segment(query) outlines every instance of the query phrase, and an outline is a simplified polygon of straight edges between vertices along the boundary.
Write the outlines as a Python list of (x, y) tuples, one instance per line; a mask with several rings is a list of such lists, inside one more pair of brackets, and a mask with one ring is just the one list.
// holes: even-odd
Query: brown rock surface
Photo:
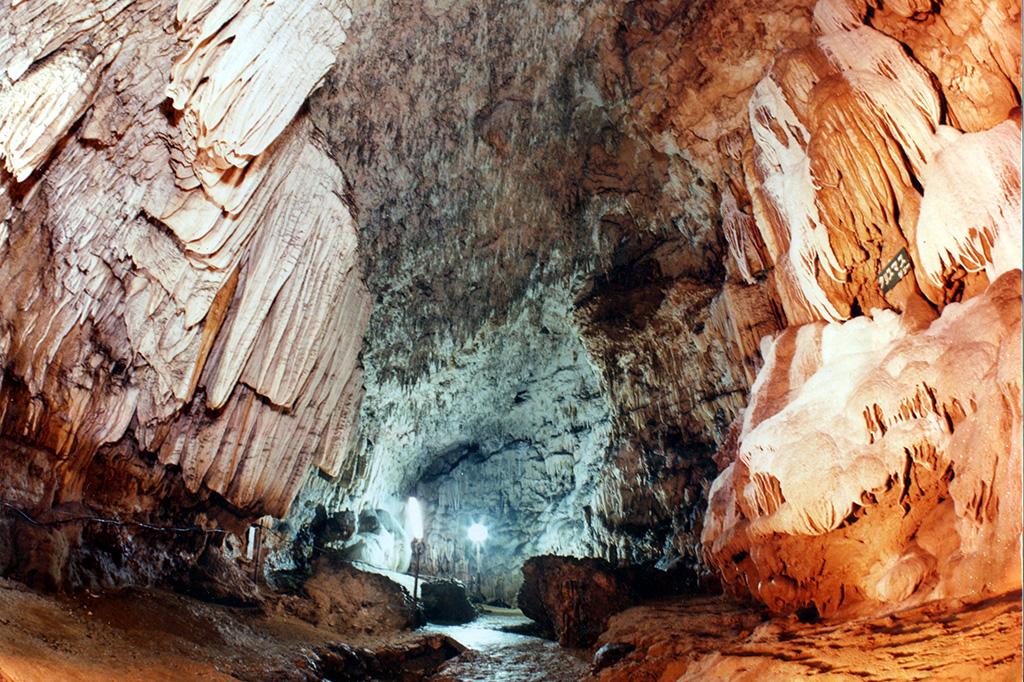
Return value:
[(0, 118), (0, 152), (7, 170), (0, 189), (5, 198), (0, 235), (0, 318), (5, 332), (0, 340), (2, 434), (51, 452), (53, 459), (40, 506), (82, 501), (82, 477), (99, 447), (128, 439), (138, 452), (155, 454), (160, 465), (179, 469), (189, 491), (214, 490), (236, 508), (284, 514), (311, 464), (336, 474), (361, 390), (357, 357), (369, 304), (359, 273), (355, 229), (343, 195), (344, 178), (313, 138), (300, 106), (337, 58), (347, 20), (316, 1), (295, 6), (244, 4), (224, 13), (226, 3), (129, 2), (100, 4), (71, 2), (55, 13), (39, 11), (33, 3), (17, 3), (2, 10), (3, 114)]
[[(826, 615), (889, 610), (930, 598), (1019, 587), (1020, 347), (1020, 3), (799, 0), (667, 0), (519, 3), (485, 0), (372, 1), (134, 0), (48, 4), (29, 0), (0, 8), (0, 479), (5, 485), (0, 561), (5, 570), (50, 587), (178, 580), (218, 598), (231, 598), (229, 562), (258, 569), (236, 536), (254, 517), (289, 515), (266, 545), (270, 571), (305, 570), (323, 542), (396, 570), (409, 561), (407, 539), (397, 520), (406, 494), (418, 494), (427, 512), (425, 570), (480, 578), (486, 594), (510, 598), (524, 558), (549, 552), (700, 565), (706, 556), (727, 582), (780, 610), (813, 607)], [(904, 248), (907, 270), (891, 289), (878, 276)], [(492, 530), (482, 556), (463, 535), (479, 519)], [(351, 516), (351, 528), (328, 529), (319, 521)]]
[(964, 303), (947, 306), (940, 317), (931, 321), (926, 307), (910, 308), (900, 316), (887, 311), (841, 324), (813, 324), (787, 330), (770, 345), (742, 427), (736, 458), (713, 484), (703, 538), (708, 557), (731, 589), (752, 594), (778, 612), (811, 606), (823, 615), (889, 610), (933, 598), (983, 594), (1019, 588), (1021, 527), (1021, 275), (1019, 270), (1002, 275), (983, 294)]
[(687, 581), (679, 575), (644, 566), (617, 567), (599, 559), (584, 559), (548, 555), (530, 558), (523, 566), (523, 583), (518, 594), (517, 605), (525, 615), (537, 622), (542, 629), (552, 634), (564, 647), (588, 647), (604, 629), (610, 616), (646, 598), (677, 593), (687, 586)]
[[(790, 323), (845, 319), (876, 307), (900, 309), (914, 289), (910, 281), (885, 293), (875, 277), (901, 247), (909, 250), (918, 287), (937, 305), (978, 292), (976, 272), (989, 262), (988, 279), (1021, 264), (1016, 255), (1003, 263), (999, 241), (1020, 233), (1016, 207), (1020, 203), (1019, 126), (1001, 152), (990, 143), (984, 159), (967, 151), (958, 140), (963, 132), (993, 136), (1020, 101), (1013, 86), (1020, 68), (1020, 44), (1008, 37), (1020, 31), (1020, 9), (1009, 2), (983, 6), (964, 1), (911, 10), (888, 7), (876, 13), (844, 0), (824, 0), (815, 6), (814, 43), (782, 52), (750, 100), (750, 129), (754, 144), (744, 163), (756, 224), (776, 272), (779, 292)], [(986, 190), (954, 194), (935, 177), (946, 167), (968, 182), (979, 172)], [(922, 205), (934, 200), (959, 214), (948, 238)], [(973, 73), (971, 78), (952, 78), (953, 73)], [(957, 236), (973, 227), (975, 236)]]
[(339, 665), (335, 657), (347, 648), (356, 652), (359, 659), (400, 678), (400, 674), (420, 675), (460, 649), (441, 635), (377, 630), (373, 638), (349, 626), (338, 629), (318, 627), (286, 613), (215, 605), (157, 590), (131, 588), (90, 593), (62, 599), (32, 593), (17, 583), (0, 580), (0, 677), (15, 682), (101, 682), (112, 679), (136, 682), (222, 680), (304, 682), (324, 679), (327, 668)]
[(316, 673), (333, 682), (357, 682), (365, 680), (407, 680), (412, 681), (434, 678), (432, 674), (448, 660), (458, 656), (467, 649), (450, 638), (439, 634), (432, 634), (407, 642), (369, 649), (352, 647), (341, 643), (332, 643), (315, 648), (317, 658)]
[(1022, 619), (1020, 591), (977, 601), (943, 600), (883, 617), (856, 619), (841, 623), (803, 623), (795, 618), (771, 620), (748, 605), (723, 597), (702, 597), (634, 607), (611, 618), (609, 627), (597, 643), (616, 642), (634, 645), (634, 651), (617, 664), (587, 679), (605, 682), (665, 682), (681, 680), (734, 680), (741, 681), (814, 679), (837, 680), (960, 680), (978, 677), (1003, 681), (1020, 679), (1022, 665), (1020, 638)]
[[(142, 0), (135, 2), (70, 2), (42, 10), (38, 3), (7, 3), (0, 11), (0, 290), (0, 469), (6, 474), (4, 499), (32, 515), (51, 518), (54, 510), (76, 510), (167, 525), (227, 525), (233, 529), (264, 513), (284, 515), (311, 467), (338, 475), (363, 391), (358, 355), (369, 308), (343, 175), (316, 139), (302, 106), (341, 52), (351, 13), (318, 1), (279, 4)], [(95, 528), (68, 528), (63, 535), (64, 555), (49, 557), (55, 583), (146, 581), (177, 572), (148, 538), (121, 537), (108, 545), (132, 558), (119, 567), (86, 566), (77, 549)], [(23, 553), (12, 556), (14, 572), (32, 572), (30, 543), (22, 542)], [(33, 456), (30, 472), (22, 455), (27, 449)]]
[(609, 617), (634, 603), (631, 587), (609, 563), (595, 559), (577, 559), (565, 557), (545, 556), (530, 558), (523, 566), (524, 580), (516, 603), (524, 614), (536, 621), (545, 629), (552, 632), (561, 645), (571, 647), (589, 646), (605, 628)]
[(439, 579), (435, 578), (422, 583), (420, 590), (424, 616), (428, 622), (446, 624), (463, 624), (473, 621), (478, 615), (476, 610), (470, 602), (465, 585), (460, 581), (453, 579)]
[(303, 583), (300, 597), (281, 597), (281, 605), (289, 612), (325, 629), (339, 631), (350, 631), (373, 635), (379, 635), (412, 628), (424, 624), (422, 613), (405, 588), (383, 575), (364, 571), (346, 563), (324, 557), (314, 564), (312, 575)]

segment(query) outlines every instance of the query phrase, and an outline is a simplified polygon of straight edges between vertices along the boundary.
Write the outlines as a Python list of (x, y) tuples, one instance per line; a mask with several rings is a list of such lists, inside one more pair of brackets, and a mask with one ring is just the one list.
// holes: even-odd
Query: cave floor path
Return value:
[(588, 674), (588, 652), (562, 648), (557, 643), (537, 637), (507, 632), (507, 628), (530, 624), (530, 620), (517, 611), (502, 609), (486, 612), (467, 625), (428, 625), (425, 629), (450, 636), (467, 648), (466, 652), (446, 663), (430, 680), (436, 682), (577, 682)]

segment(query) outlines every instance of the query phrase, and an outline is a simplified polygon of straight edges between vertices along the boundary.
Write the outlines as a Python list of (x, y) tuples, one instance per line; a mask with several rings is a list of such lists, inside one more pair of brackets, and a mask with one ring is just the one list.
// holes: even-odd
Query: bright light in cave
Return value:
[(424, 534), (423, 517), (421, 505), (416, 497), (408, 497), (405, 510), (406, 516), (406, 526), (408, 535), (415, 541), (422, 541)]
[(488, 531), (485, 525), (475, 521), (467, 530), (468, 539), (477, 544), (483, 543), (488, 537)]

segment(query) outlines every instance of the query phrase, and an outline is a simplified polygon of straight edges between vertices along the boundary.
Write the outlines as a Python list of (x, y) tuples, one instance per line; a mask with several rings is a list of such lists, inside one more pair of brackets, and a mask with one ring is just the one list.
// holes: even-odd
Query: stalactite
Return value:
[[(46, 446), (62, 457), (74, 452), (81, 468), (95, 449), (129, 435), (145, 450), (160, 452), (160, 462), (180, 466), (189, 490), (216, 490), (238, 507), (283, 514), (311, 464), (335, 473), (342, 467), (361, 393), (358, 352), (369, 311), (369, 295), (361, 280), (355, 225), (344, 199), (345, 177), (321, 147), (301, 107), (341, 52), (351, 14), (315, 0), (299, 3), (222, 2), (69, 3), (56, 13), (40, 12), (36, 3), (13, 4), (3, 20), (19, 28), (5, 36), (6, 81), (1, 88), (0, 153), (14, 182), (27, 183), (31, 191), (16, 194), (0, 279), (18, 297), (4, 297), (0, 316), (14, 332), (3, 353), (5, 372), (26, 385), (36, 408), (8, 410), (4, 434)], [(75, 478), (73, 465), (56, 477)], [(4, 390), (4, 403), (18, 398)]]

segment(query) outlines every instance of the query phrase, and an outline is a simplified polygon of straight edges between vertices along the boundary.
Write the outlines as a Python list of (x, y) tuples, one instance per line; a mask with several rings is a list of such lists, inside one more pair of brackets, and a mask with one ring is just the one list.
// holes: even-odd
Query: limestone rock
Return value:
[[(0, 468), (12, 502), (53, 526), (4, 525), (7, 563), (45, 583), (156, 580), (215, 550), (238, 559), (239, 540), (218, 537), (265, 514), (280, 516), (264, 565), (271, 572), (305, 569), (319, 541), (400, 570), (410, 557), (400, 524), (326, 533), (317, 516), (398, 519), (405, 496), (416, 493), (427, 511), (425, 571), (480, 579), (485, 594), (510, 600), (527, 556), (551, 553), (702, 566), (701, 534), (747, 544), (719, 514), (721, 500), (752, 498), (747, 520), (823, 537), (876, 478), (850, 474), (840, 504), (779, 521), (788, 464), (758, 461), (749, 438), (775, 417), (750, 415), (780, 405), (833, 357), (818, 357), (840, 321), (867, 327), (874, 354), (897, 312), (910, 322), (978, 298), (991, 283), (1020, 269), (1020, 3), (684, 0), (515, 3), (470, 0), (386, 1), (76, 0), (8, 2), (0, 13)], [(870, 575), (846, 576), (866, 590), (862, 605), (897, 604), (932, 567), (924, 553), (908, 553), (902, 538)], [(177, 542), (65, 519), (64, 511), (185, 525), (191, 535)], [(924, 334), (973, 367), (973, 347), (940, 339), (947, 322), (906, 331), (905, 343)], [(707, 530), (705, 504), (720, 465), (735, 473), (755, 461), (757, 478), (718, 484)], [(811, 589), (774, 578), (754, 590), (770, 600)], [(493, 534), (479, 558), (464, 529), (485, 521)], [(845, 420), (835, 439), (846, 444), (862, 426)], [(757, 556), (758, 572), (780, 576), (773, 559)], [(1010, 410), (1001, 432), (1019, 430), (1019, 415)], [(801, 352), (785, 372), (789, 343)], [(950, 491), (972, 479), (957, 472)]]
[(610, 616), (642, 600), (677, 594), (689, 587), (679, 574), (668, 573), (648, 566), (616, 567), (600, 559), (583, 559), (548, 555), (530, 558), (523, 566), (523, 583), (517, 599), (518, 607), (564, 646), (585, 647), (593, 643), (604, 629)]
[(1020, 592), (982, 600), (940, 600), (892, 615), (850, 620), (846, 622), (806, 622), (792, 617), (772, 618), (747, 603), (723, 597), (698, 596), (637, 606), (614, 616), (599, 642), (633, 646), (635, 650), (617, 663), (583, 679), (588, 681), (614, 682), (638, 680), (778, 679), (797, 680), (834, 676), (898, 679), (911, 669), (931, 679), (956, 679), (981, 674), (999, 679), (1016, 678), (1021, 668), (1021, 655), (1016, 643), (1021, 621)]
[(594, 654), (592, 661), (592, 671), (597, 672), (617, 663), (630, 653), (636, 649), (633, 644), (618, 642), (608, 642), (600, 647)]
[[(511, 601), (525, 557), (553, 552), (641, 562), (667, 554), (697, 563), (705, 483), (715, 470), (710, 455), (738, 413), (760, 363), (758, 340), (786, 323), (765, 261), (749, 257), (750, 282), (723, 260), (729, 247), (718, 229), (722, 186), (732, 188), (735, 224), (752, 222), (741, 161), (747, 97), (781, 45), (810, 39), (810, 2), (732, 4), (722, 10), (686, 2), (535, 4), (432, 3), (421, 13), (394, 1), (355, 9), (345, 56), (310, 103), (311, 113), (350, 182), (375, 306), (363, 355), (367, 392), (361, 413), (353, 491), (338, 503), (376, 507), (414, 493), (427, 509), (425, 569), (467, 580), (476, 573), (474, 547), (464, 538), (467, 525), (485, 519), (495, 541), (485, 546), (482, 579), (485, 593)], [(447, 94), (439, 96), (432, 84), (444, 81)]]
[(340, 53), (351, 14), (325, 3), (179, 2), (64, 3), (59, 10), (42, 11), (36, 3), (12, 3), (0, 11), (3, 30), (0, 87), (0, 155), (8, 172), (0, 188), (11, 209), (0, 231), (0, 283), (7, 293), (1, 302), (0, 409), (4, 436), (52, 452), (45, 493), (30, 502), (40, 508), (83, 501), (82, 477), (96, 451), (109, 443), (130, 442), (142, 458), (156, 454), (162, 470), (180, 471), (189, 492), (215, 491), (240, 513), (285, 513), (311, 465), (335, 476), (342, 467), (362, 392), (358, 354), (371, 300), (361, 278), (356, 232), (344, 195), (345, 179), (316, 138), (301, 107)]
[(349, 564), (330, 557), (322, 557), (315, 564), (311, 575), (302, 585), (303, 597), (283, 598), (284, 609), (320, 627), (339, 632), (382, 633), (413, 628), (422, 624), (422, 613), (404, 587), (380, 574), (360, 570)]
[[(750, 128), (754, 144), (746, 162), (748, 184), (758, 229), (776, 273), (780, 296), (791, 324), (817, 319), (842, 320), (876, 307), (901, 309), (910, 294), (917, 289), (938, 305), (978, 291), (975, 272), (987, 267), (989, 281), (1008, 268), (1019, 267), (1019, 258), (1012, 257), (1019, 192), (1020, 125), (1005, 121), (1019, 102), (1005, 85), (1013, 82), (1019, 69), (1019, 41), (1007, 40), (1021, 16), (998, 4), (982, 12), (969, 1), (930, 9), (919, 15), (889, 8), (877, 16), (866, 13), (864, 6), (840, 0), (823, 0), (815, 6), (815, 42), (780, 54), (750, 100)], [(876, 277), (900, 248), (909, 248), (915, 281), (888, 290)], [(992, 43), (992, 50), (954, 52), (937, 45), (957, 24), (966, 44)], [(977, 190), (950, 195), (944, 173), (952, 172), (979, 183)], [(969, 85), (949, 80), (952, 65), (978, 73)], [(941, 102), (956, 99), (960, 113), (948, 115)], [(974, 93), (974, 87), (994, 95), (988, 103)], [(964, 131), (969, 133), (964, 142), (954, 142)]]
[(462, 624), (470, 622), (478, 616), (477, 611), (469, 601), (465, 585), (456, 579), (433, 579), (422, 583), (420, 597), (423, 603), (424, 616), (428, 622), (447, 624)]
[(561, 645), (573, 647), (589, 646), (605, 628), (609, 617), (633, 604), (629, 586), (608, 563), (594, 559), (575, 559), (563, 557), (545, 556), (532, 558), (523, 565), (524, 581), (517, 600), (520, 610), (552, 633)]
[(424, 679), (433, 673), (446, 661), (465, 651), (464, 647), (451, 638), (443, 635), (433, 634), (413, 641), (373, 649), (357, 648), (341, 642), (330, 643), (316, 647), (313, 653), (316, 657), (316, 671), (322, 677), (340, 682), (373, 679)]
[(923, 305), (899, 315), (886, 310), (844, 323), (816, 323), (787, 330), (766, 348), (766, 364), (754, 388), (739, 437), (738, 455), (713, 484), (703, 538), (707, 554), (731, 589), (753, 595), (778, 612), (811, 607), (824, 616), (896, 609), (938, 598), (1019, 589), (1021, 526), (1021, 377), (1021, 272), (1004, 273), (983, 294), (963, 303), (950, 305), (933, 321)]

